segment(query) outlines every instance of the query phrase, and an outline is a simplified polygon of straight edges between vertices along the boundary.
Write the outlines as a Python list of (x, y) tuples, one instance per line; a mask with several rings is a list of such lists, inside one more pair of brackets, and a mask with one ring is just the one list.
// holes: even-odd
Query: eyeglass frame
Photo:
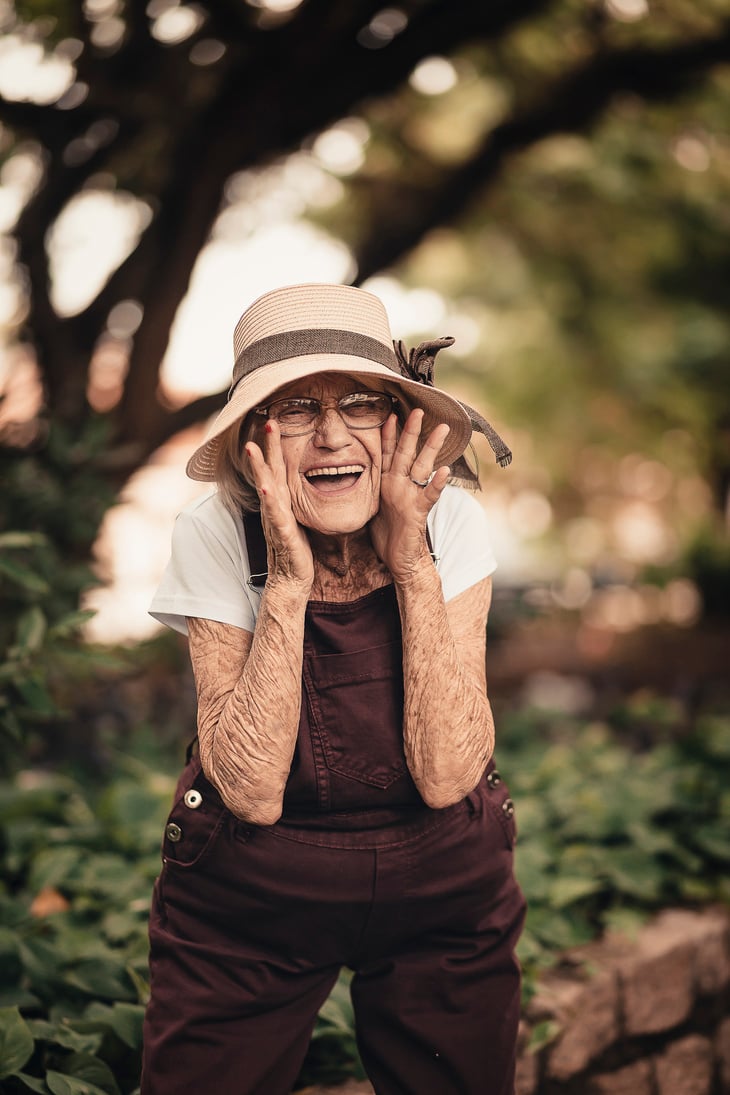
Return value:
[[(283, 397), (267, 405), (254, 408), (253, 415), (269, 418), (269, 411), (278, 403), (297, 402), (318, 404), (319, 408), (311, 424), (295, 433), (282, 432), (280, 427), (280, 436), (285, 437), (291, 437), (304, 436), (311, 432), (316, 432), (317, 426), (317, 420), (321, 418), (323, 411), (331, 408), (336, 410), (347, 429), (356, 431), (380, 428), (387, 420), (391, 413), (397, 413), (401, 405), (400, 400), (393, 394), (370, 389), (365, 389), (354, 392), (347, 393), (337, 400), (324, 402), (314, 397), (298, 396)], [(391, 407), (380, 422), (365, 426), (352, 425), (344, 417), (339, 409), (342, 401), (358, 395), (370, 395), (380, 397), (390, 401)]]

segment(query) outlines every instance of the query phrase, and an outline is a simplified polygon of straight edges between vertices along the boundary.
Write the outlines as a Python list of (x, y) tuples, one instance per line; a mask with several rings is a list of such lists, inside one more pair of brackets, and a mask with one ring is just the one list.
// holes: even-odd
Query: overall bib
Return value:
[(273, 826), (254, 826), (231, 815), (193, 757), (182, 775), (165, 833), (162, 872), (156, 884), (150, 926), (152, 994), (146, 1017), (142, 1095), (289, 1095), (299, 1073), (318, 1012), (344, 965), (353, 970), (352, 993), (361, 1058), (378, 1095), (512, 1095), (514, 1084), (514, 1048), (520, 1009), (520, 979), (514, 949), (524, 918), (524, 900), (513, 874), (514, 822), (506, 788), (490, 763), (480, 785), (459, 804), (438, 811), (426, 808), (408, 773), (402, 744), (402, 656), (400, 622), (394, 587), (389, 586), (347, 604), (311, 602), (307, 609), (299, 734), (281, 820)]

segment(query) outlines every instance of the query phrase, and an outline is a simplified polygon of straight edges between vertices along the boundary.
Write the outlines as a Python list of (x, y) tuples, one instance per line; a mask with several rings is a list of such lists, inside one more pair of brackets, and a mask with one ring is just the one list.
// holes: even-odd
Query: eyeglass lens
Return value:
[(334, 404), (323, 404), (318, 400), (311, 398), (293, 398), (276, 401), (267, 408), (268, 417), (276, 419), (282, 436), (289, 436), (312, 427), (322, 413), (323, 406), (334, 406), (347, 426), (352, 429), (367, 429), (382, 425), (393, 409), (393, 400), (388, 394), (373, 392), (355, 392), (343, 397)]

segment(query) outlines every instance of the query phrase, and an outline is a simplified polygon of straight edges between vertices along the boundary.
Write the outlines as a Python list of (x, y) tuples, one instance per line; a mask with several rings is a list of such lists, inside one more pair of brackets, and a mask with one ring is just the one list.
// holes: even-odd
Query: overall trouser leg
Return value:
[(319, 1008), (328, 995), (342, 965), (342, 930), (356, 924), (358, 909), (368, 905), (357, 893), (358, 859), (341, 888), (322, 852), (272, 837), (272, 830), (244, 825), (229, 813), (193, 762), (182, 778), (166, 830), (163, 868), (155, 890), (150, 926), (151, 1000), (145, 1017), (142, 1095), (194, 1095), (214, 1090), (217, 1095), (289, 1095), (301, 1067)]
[[(379, 852), (375, 900), (365, 947), (352, 986), (360, 1050), (365, 1067), (378, 1095), (513, 1095), (516, 1036), (520, 1013), (520, 970), (513, 951), (523, 923), (526, 902), (512, 875), (512, 827), (497, 817), (504, 795), (492, 796), (486, 787), (468, 797), (468, 809), (413, 843)], [(393, 939), (393, 910), (398, 907), (397, 923), (412, 925)]]
[(337, 978), (339, 967), (296, 973), (271, 955), (237, 947), (225, 948), (201, 924), (196, 943), (176, 936), (167, 925), (165, 916), (155, 900), (150, 930), (152, 948), (151, 971), (153, 996), (145, 1018), (144, 1054), (141, 1095), (290, 1095), (306, 1055), (317, 1014)]

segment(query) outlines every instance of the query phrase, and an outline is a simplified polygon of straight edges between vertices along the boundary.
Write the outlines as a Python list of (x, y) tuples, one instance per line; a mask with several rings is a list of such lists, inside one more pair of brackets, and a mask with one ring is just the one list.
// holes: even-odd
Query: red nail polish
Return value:
[(269, 434), (273, 432), (273, 427), (271, 423), (267, 422), (265, 425), (265, 431)]

